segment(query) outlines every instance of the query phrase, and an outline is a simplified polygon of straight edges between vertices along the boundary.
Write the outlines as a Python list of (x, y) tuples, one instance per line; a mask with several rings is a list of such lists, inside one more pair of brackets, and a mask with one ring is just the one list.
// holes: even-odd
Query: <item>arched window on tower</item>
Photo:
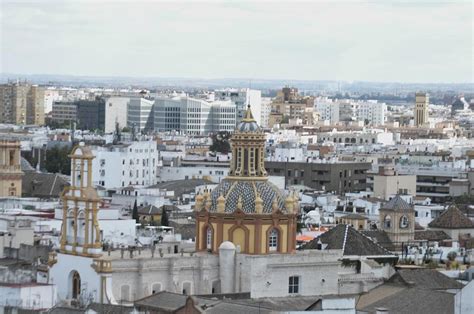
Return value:
[(212, 249), (212, 231), (211, 227), (207, 227), (206, 236), (206, 247), (208, 250)]
[(403, 215), (400, 219), (400, 228), (408, 228), (409, 224), (409, 221), (407, 216)]
[(269, 234), (268, 243), (268, 248), (270, 252), (273, 252), (278, 250), (278, 240), (279, 233), (277, 229), (273, 228), (270, 232)]
[(384, 228), (387, 228), (385, 229), (391, 228), (391, 217), (388, 215), (386, 215), (384, 219)]

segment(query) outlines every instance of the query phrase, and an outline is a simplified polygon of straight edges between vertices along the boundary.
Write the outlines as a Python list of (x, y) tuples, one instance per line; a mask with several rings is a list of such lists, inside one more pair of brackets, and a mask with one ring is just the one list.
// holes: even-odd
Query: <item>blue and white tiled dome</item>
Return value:
[(241, 132), (255, 132), (260, 130), (260, 128), (256, 122), (257, 121), (243, 121), (239, 123), (237, 127), (237, 130)]
[(245, 116), (237, 126), (236, 131), (243, 132), (257, 132), (261, 131), (261, 130), (256, 121), (253, 117), (252, 113), (250, 109), (250, 105), (249, 105), (245, 114)]
[(237, 210), (238, 204), (240, 198), (242, 206), (242, 210), (246, 213), (256, 213), (256, 199), (258, 195), (262, 200), (262, 213), (272, 213), (273, 204), (276, 200), (276, 204), (282, 212), (287, 212), (285, 205), (285, 200), (286, 196), (273, 184), (267, 181), (228, 180), (224, 179), (211, 193), (211, 203), (210, 212), (216, 212), (217, 208), (218, 198), (222, 195), (225, 199), (225, 213), (231, 213)]

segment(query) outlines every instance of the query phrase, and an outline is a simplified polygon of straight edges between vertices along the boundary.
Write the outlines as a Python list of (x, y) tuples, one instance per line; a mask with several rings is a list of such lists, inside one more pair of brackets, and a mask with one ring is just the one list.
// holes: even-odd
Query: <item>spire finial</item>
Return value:
[(252, 113), (250, 103), (247, 107), (247, 108), (244, 119), (243, 120), (243, 121), (250, 122), (255, 121), (255, 120)]

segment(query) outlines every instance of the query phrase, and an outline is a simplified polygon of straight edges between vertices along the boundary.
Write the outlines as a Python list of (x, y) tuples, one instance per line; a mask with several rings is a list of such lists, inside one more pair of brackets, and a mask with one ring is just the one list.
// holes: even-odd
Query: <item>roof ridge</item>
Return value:
[(343, 242), (342, 249), (343, 255), (345, 251), (345, 249), (347, 238), (349, 225), (346, 224), (345, 227), (345, 232)]
[[(359, 232), (361, 235), (365, 237), (370, 241), (383, 250), (391, 255), (393, 255), (393, 253), (392, 253), (388, 250), (382, 246), (378, 243), (373, 240), (373, 239), (361, 232)], [(356, 231), (358, 232), (357, 229)]]
[(52, 193), (54, 188), (58, 175), (59, 174), (55, 174), (54, 180), (50, 190), (50, 196)]

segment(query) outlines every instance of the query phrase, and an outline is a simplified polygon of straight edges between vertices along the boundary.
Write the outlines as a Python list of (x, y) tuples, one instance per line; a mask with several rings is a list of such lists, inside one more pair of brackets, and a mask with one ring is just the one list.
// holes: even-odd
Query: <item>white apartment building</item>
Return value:
[(111, 133), (115, 131), (116, 123), (118, 123), (120, 130), (127, 125), (127, 115), (128, 105), (131, 99), (127, 97), (111, 97), (106, 99), (105, 108), (105, 120), (104, 129), (105, 133)]
[(154, 103), (152, 100), (141, 98), (130, 98), (127, 110), (127, 126), (130, 128), (135, 128), (135, 130), (139, 132), (151, 129), (153, 128), (153, 107)]
[(48, 88), (45, 90), (44, 97), (44, 113), (46, 114), (52, 111), (53, 109), (52, 107), (54, 102), (62, 100), (62, 96), (60, 94), (58, 90), (52, 88)]
[(314, 107), (317, 112), (319, 112), (321, 122), (322, 121), (328, 121), (332, 124), (336, 124), (339, 120), (339, 107), (338, 103), (334, 102), (330, 99), (326, 97), (324, 98), (316, 98), (314, 101)]
[(230, 101), (217, 101), (212, 104), (211, 110), (212, 116), (212, 126), (213, 132), (220, 131), (224, 131), (233, 132), (235, 128), (236, 122), (236, 106)]
[(364, 102), (358, 102), (357, 112), (357, 116), (359, 120), (363, 121), (367, 120), (371, 125), (384, 125), (386, 121), (386, 117), (387, 107), (385, 103), (379, 103), (375, 100), (369, 100)]
[(359, 101), (348, 99), (337, 100), (332, 100), (328, 98), (316, 98), (314, 101), (314, 109), (320, 113), (320, 120), (326, 121), (330, 121), (331, 124), (335, 124), (339, 122), (348, 121), (364, 121), (373, 126), (384, 125), (386, 121), (386, 117), (387, 107), (385, 103), (380, 103), (375, 100)]
[(158, 163), (158, 153), (155, 141), (142, 141), (124, 144), (100, 146), (92, 147), (92, 152), (97, 157), (93, 159), (92, 166), (94, 184), (110, 189), (132, 185), (145, 186), (156, 184), (156, 174)]
[(177, 131), (191, 135), (206, 135), (212, 132), (225, 131), (233, 131), (235, 127), (236, 106), (230, 101), (224, 101), (208, 102), (204, 100), (185, 97), (178, 97), (173, 99), (165, 98), (160, 98), (155, 100), (154, 113), (154, 127), (156, 131), (161, 132)]
[(263, 97), (265, 98), (262, 98), (261, 112), (261, 121), (260, 126), (264, 128), (267, 128), (269, 125), (269, 121), (272, 105), (271, 107), (272, 102), (271, 98), (267, 97)]
[(244, 88), (240, 89), (224, 89), (215, 91), (215, 100), (230, 100), (236, 105), (237, 109), (236, 119), (236, 123), (239, 123), (244, 116), (248, 105), (250, 105), (255, 120), (259, 122), (259, 124), (263, 125), (262, 116), (262, 102), (261, 91), (248, 88)]

